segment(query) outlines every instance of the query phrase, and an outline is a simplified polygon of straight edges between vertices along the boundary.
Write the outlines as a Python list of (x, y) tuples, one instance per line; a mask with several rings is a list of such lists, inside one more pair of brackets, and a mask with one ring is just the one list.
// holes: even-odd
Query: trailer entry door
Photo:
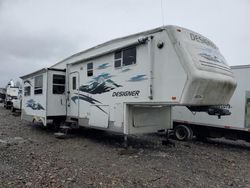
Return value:
[(79, 74), (78, 72), (74, 72), (69, 74), (69, 93), (68, 110), (68, 116), (78, 118), (79, 116)]

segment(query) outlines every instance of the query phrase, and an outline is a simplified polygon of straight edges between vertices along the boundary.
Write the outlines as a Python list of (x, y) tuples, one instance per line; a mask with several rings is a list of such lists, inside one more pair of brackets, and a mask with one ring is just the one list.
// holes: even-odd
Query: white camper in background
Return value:
[(15, 87), (13, 80), (11, 80), (8, 84), (6, 89), (6, 93), (5, 93), (6, 95), (4, 103), (4, 107), (8, 109), (10, 109), (11, 108), (13, 104), (12, 100), (15, 99), (17, 99), (19, 91), (19, 87)]
[(211, 115), (227, 115), (229, 111), (214, 106), (228, 103), (235, 89), (236, 84), (231, 70), (213, 42), (197, 33), (177, 26), (166, 26), (128, 36), (110, 41), (76, 54), (50, 67), (22, 77), (24, 88), (23, 96), (22, 119), (33, 121), (41, 121), (45, 125), (49, 119), (59, 122), (64, 120), (74, 122), (80, 126), (101, 129), (125, 134), (150, 133), (172, 128), (171, 109), (174, 105), (188, 106), (192, 110), (209, 111)]
[(22, 100), (22, 89), (19, 88), (18, 94), (17, 98), (12, 99), (12, 104), (11, 111), (14, 112), (17, 110), (20, 111), (21, 110)]
[(250, 141), (250, 65), (242, 65), (240, 66), (232, 66), (231, 68), (236, 79), (237, 83), (237, 87), (229, 103), (230, 107), (231, 115), (229, 116), (224, 116), (219, 119), (213, 116), (207, 116), (207, 114), (203, 112), (198, 113), (194, 115), (191, 111), (184, 107), (177, 106), (173, 108), (172, 115), (174, 123), (174, 127), (182, 126), (183, 130), (179, 130), (175, 133), (177, 138), (184, 141), (187, 137), (186, 131), (184, 130), (188, 128), (192, 130), (196, 136), (200, 138), (205, 137), (225, 137), (231, 139), (240, 139)]

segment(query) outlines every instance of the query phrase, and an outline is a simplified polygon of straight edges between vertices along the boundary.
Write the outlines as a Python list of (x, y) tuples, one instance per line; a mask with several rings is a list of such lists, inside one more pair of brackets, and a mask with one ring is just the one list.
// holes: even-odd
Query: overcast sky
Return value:
[[(195, 31), (209, 38), (218, 46), (230, 65), (250, 64), (250, 0), (161, 0), (142, 0), (38, 0), (0, 0), (0, 87), (4, 87), (11, 78), (16, 79), (21, 76), (41, 68), (50, 66), (67, 57), (75, 53), (111, 39), (162, 26), (164, 20), (164, 25), (178, 25)], [(161, 3), (163, 6), (163, 18), (162, 20)]]

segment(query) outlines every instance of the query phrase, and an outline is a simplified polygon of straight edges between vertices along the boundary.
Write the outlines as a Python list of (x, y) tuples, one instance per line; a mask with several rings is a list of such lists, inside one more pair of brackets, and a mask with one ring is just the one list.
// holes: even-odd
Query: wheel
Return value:
[(193, 132), (191, 128), (185, 125), (179, 125), (175, 127), (174, 132), (175, 137), (177, 140), (184, 141), (191, 140), (193, 137)]

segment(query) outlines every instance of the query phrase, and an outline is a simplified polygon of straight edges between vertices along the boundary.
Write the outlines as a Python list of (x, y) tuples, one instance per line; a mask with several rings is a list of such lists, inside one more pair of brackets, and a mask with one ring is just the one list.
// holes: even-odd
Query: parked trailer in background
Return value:
[(0, 103), (3, 103), (5, 101), (6, 93), (6, 89), (2, 88), (0, 88)]
[(211, 137), (223, 137), (236, 140), (236, 139), (240, 139), (250, 141), (250, 65), (243, 65), (239, 66), (232, 66), (231, 68), (236, 79), (237, 83), (237, 87), (229, 103), (230, 107), (231, 115), (229, 116), (224, 116), (219, 119), (215, 117), (211, 116), (207, 116), (207, 114), (203, 112), (198, 113), (194, 114), (185, 107), (174, 107), (172, 115), (173, 119), (174, 127), (176, 131), (175, 134), (178, 139), (183, 140), (189, 139), (188, 133), (193, 132), (196, 136), (200, 138)]
[(8, 109), (10, 109), (11, 108), (13, 104), (12, 100), (15, 99), (17, 99), (19, 91), (19, 87), (16, 87), (10, 84), (9, 84), (6, 89), (6, 95), (4, 103), (4, 107)]
[(21, 110), (22, 102), (22, 91), (23, 90), (19, 89), (17, 98), (12, 99), (12, 104), (11, 111), (14, 112), (17, 110), (20, 111)]
[(33, 121), (41, 121), (45, 126), (50, 119), (56, 122), (72, 122), (80, 126), (111, 131), (126, 135), (140, 133), (150, 133), (172, 128), (171, 109), (174, 105), (188, 106), (190, 110), (208, 112), (212, 115), (229, 115), (229, 111), (218, 107), (217, 105), (228, 104), (236, 86), (234, 77), (230, 68), (214, 43), (197, 33), (177, 26), (166, 26), (128, 36), (110, 41), (74, 55), (52, 66), (21, 77), (24, 85), (23, 96), (22, 119)]

